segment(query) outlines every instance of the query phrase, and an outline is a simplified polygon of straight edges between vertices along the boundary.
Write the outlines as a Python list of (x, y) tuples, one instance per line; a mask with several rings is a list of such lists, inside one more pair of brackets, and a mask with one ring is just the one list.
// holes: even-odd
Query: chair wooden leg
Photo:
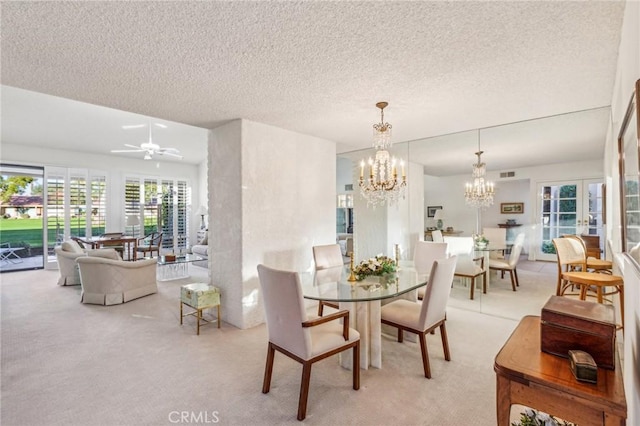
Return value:
[(474, 299), (475, 283), (475, 277), (471, 277), (470, 282), (470, 299), (472, 300)]
[(512, 270), (511, 270), (508, 272), (510, 273), (510, 277), (511, 281), (512, 289), (515, 293), (516, 290), (516, 286), (515, 281), (514, 271)]
[(273, 365), (275, 353), (275, 349), (270, 341), (268, 346), (267, 359), (266, 358), (265, 372), (262, 393), (268, 393), (270, 389), (271, 378), (272, 376)]
[(446, 331), (445, 323), (444, 320), (440, 326), (440, 330), (445, 360), (449, 361), (451, 360), (449, 347), (447, 334)]
[(312, 363), (308, 362), (303, 362), (303, 368), (301, 384), (299, 400), (298, 412), (297, 419), (301, 421), (305, 419), (306, 415), (307, 402), (310, 382), (311, 370)]
[(483, 294), (485, 294), (487, 293), (486, 278), (486, 272), (483, 276), (482, 285)]
[(398, 342), (402, 343), (403, 341), (403, 330), (400, 328), (398, 328), (397, 339)]
[(318, 316), (321, 317), (322, 317), (323, 313), (323, 305), (322, 301), (319, 301), (318, 308)]
[(517, 271), (515, 267), (514, 266), (513, 273), (515, 276), (515, 280), (516, 286), (519, 286), (519, 282), (517, 274)]
[(430, 366), (429, 362), (428, 355), (426, 340), (426, 333), (419, 333), (419, 337), (422, 357), (423, 363), (424, 374), (426, 378), (431, 378)]
[(360, 344), (359, 340), (354, 347), (352, 357), (353, 355), (353, 389), (358, 390), (360, 386)]

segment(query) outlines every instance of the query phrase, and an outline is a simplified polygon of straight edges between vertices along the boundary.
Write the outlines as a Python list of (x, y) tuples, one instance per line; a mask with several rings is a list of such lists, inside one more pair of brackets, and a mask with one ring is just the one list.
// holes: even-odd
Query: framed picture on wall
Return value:
[(435, 214), (437, 210), (441, 210), (442, 208), (442, 206), (428, 206), (427, 209), (427, 216), (431, 218), (435, 217)]
[(524, 203), (518, 202), (512, 202), (510, 203), (501, 203), (500, 208), (501, 213), (504, 214), (520, 214), (524, 213)]

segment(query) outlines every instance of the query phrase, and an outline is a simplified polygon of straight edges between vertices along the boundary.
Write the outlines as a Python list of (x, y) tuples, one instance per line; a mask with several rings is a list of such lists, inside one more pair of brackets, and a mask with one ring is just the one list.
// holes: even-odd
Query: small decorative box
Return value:
[(597, 366), (593, 358), (586, 352), (578, 350), (569, 350), (568, 352), (571, 370), (575, 378), (579, 381), (593, 383), (597, 383)]
[(220, 293), (218, 288), (209, 285), (205, 283), (195, 283), (182, 286), (181, 289), (181, 302), (196, 309), (201, 309), (216, 306), (220, 304)]

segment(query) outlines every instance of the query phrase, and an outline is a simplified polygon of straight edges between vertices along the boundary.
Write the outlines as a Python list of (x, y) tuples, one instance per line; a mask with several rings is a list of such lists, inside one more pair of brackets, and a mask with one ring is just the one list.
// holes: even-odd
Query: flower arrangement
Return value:
[(528, 408), (523, 412), (521, 414), (519, 422), (512, 422), (510, 426), (575, 426), (574, 424), (555, 417), (543, 412), (538, 411), (533, 409)]
[(476, 246), (480, 246), (480, 247), (488, 245), (489, 241), (483, 234), (474, 234), (473, 237), (474, 243)]
[(362, 261), (354, 268), (354, 272), (358, 280), (362, 280), (367, 276), (380, 276), (396, 272), (396, 264), (395, 260), (383, 255), (378, 255), (372, 258)]

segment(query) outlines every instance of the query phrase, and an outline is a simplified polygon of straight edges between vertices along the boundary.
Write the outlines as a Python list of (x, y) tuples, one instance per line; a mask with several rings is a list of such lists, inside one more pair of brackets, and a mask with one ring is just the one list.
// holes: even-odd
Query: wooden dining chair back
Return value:
[[(308, 321), (299, 276), (296, 272), (283, 271), (270, 268), (263, 265), (257, 267), (268, 333), (268, 347), (262, 392), (267, 394), (270, 389), (275, 352), (278, 351), (302, 364), (303, 368), (298, 408), (297, 420), (305, 419), (312, 365), (316, 362), (346, 350), (353, 349), (352, 382), (353, 389), (358, 390), (360, 385), (360, 335), (356, 330), (349, 327), (349, 312), (345, 310)], [(337, 363), (335, 369), (341, 369)]]
[(464, 279), (469, 279), (469, 298), (473, 301), (475, 294), (476, 280), (482, 276), (483, 282), (483, 290), (486, 294), (486, 276), (487, 270), (484, 263), (484, 256), (474, 256), (474, 243), (472, 237), (445, 237), (445, 241), (448, 245), (448, 254), (457, 256), (457, 262), (455, 270), (455, 276)]
[[(344, 266), (344, 262), (341, 249), (339, 244), (330, 244), (328, 245), (313, 246), (312, 248), (314, 261), (316, 270), (321, 270), (340, 266)], [(320, 300), (318, 304), (318, 316), (323, 316), (324, 305), (335, 309), (339, 309), (338, 303)]]
[[(583, 301), (588, 297), (595, 297), (598, 303), (613, 302), (610, 297), (618, 293), (620, 304), (620, 315), (624, 324), (624, 281), (622, 276), (592, 272), (587, 271), (586, 254), (584, 245), (572, 238), (560, 238), (551, 240), (556, 250), (558, 261), (558, 275), (556, 292), (557, 296), (570, 295), (577, 296)], [(574, 289), (577, 287), (579, 291), (568, 293), (569, 289)]]
[[(430, 272), (435, 260), (443, 259), (447, 257), (447, 243), (443, 242), (439, 243), (427, 241), (417, 241), (414, 252), (414, 268), (418, 274), (424, 274), (428, 275)], [(422, 300), (424, 297), (426, 287), (423, 286), (418, 289), (418, 299)]]
[(163, 233), (159, 232), (153, 232), (143, 237), (138, 239), (137, 251), (142, 253), (143, 257), (147, 257), (147, 252), (152, 258), (154, 251), (158, 257), (162, 246)]
[(603, 273), (612, 274), (613, 263), (605, 259), (601, 259), (598, 252), (598, 256), (590, 256), (590, 251), (583, 236), (570, 234), (568, 235), (563, 235), (562, 238), (568, 238), (572, 240), (573, 244), (579, 244), (581, 248), (576, 247), (576, 250), (583, 251), (586, 259), (586, 265), (587, 271)]
[(71, 239), (79, 244), (82, 249), (86, 250), (95, 249), (96, 246), (95, 243), (82, 239), (78, 237), (71, 237)]
[(524, 244), (525, 237), (525, 233), (520, 233), (516, 238), (507, 259), (493, 258), (489, 257), (489, 269), (499, 271), (501, 272), (501, 278), (504, 278), (504, 273), (509, 272), (513, 291), (516, 291), (516, 287), (519, 286), (519, 282), (516, 268), (519, 261)]
[(425, 378), (431, 378), (430, 366), (426, 340), (426, 335), (440, 327), (441, 337), (445, 360), (451, 360), (445, 324), (446, 318), (446, 308), (449, 297), (456, 264), (456, 255), (449, 258), (434, 261), (422, 303), (415, 302), (404, 299), (399, 299), (381, 307), (381, 323), (397, 328), (398, 332), (397, 337), (397, 342), (403, 342), (403, 335), (404, 331), (415, 333), (419, 339), (423, 364), (423, 370)]

